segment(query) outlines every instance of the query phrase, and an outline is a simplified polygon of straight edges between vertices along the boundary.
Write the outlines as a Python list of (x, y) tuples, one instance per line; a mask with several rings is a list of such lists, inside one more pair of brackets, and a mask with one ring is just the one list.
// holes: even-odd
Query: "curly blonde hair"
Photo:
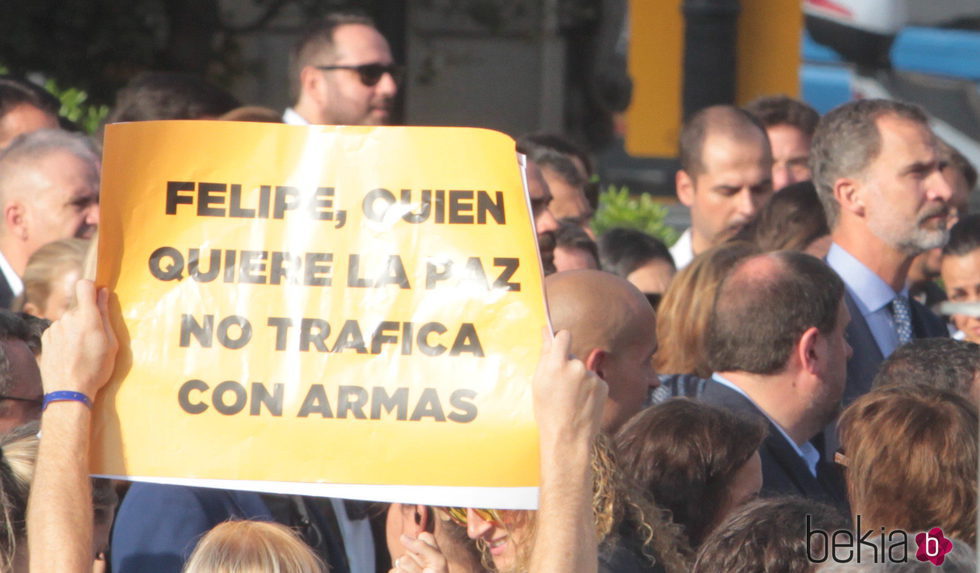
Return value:
[[(692, 554), (681, 527), (673, 523), (668, 512), (660, 508), (640, 489), (627, 480), (620, 469), (608, 437), (601, 434), (593, 441), (592, 460), (593, 482), (593, 499), (592, 503), (597, 537), (600, 544), (613, 539), (624, 522), (634, 528), (640, 541), (643, 554), (652, 565), (659, 563), (667, 573), (685, 573), (690, 567)], [(516, 539), (518, 571), (527, 571), (536, 531), (535, 511), (498, 511), (509, 532), (520, 531), (520, 538)], [(495, 571), (486, 541), (480, 538), (477, 542), (483, 556), (483, 564), (489, 571)]]

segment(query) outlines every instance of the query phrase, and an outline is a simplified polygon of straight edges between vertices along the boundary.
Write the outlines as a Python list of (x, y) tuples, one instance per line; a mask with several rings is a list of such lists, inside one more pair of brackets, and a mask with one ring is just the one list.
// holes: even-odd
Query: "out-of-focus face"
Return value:
[(553, 196), (549, 209), (556, 219), (569, 218), (574, 218), (584, 223), (592, 217), (592, 211), (582, 188), (570, 184), (554, 170), (544, 167), (540, 169)]
[(573, 270), (592, 269), (598, 269), (599, 267), (597, 262), (591, 253), (585, 250), (573, 247), (557, 246), (554, 251), (554, 264), (557, 272)]
[(927, 127), (912, 121), (891, 116), (885, 116), (876, 120), (881, 139), (881, 151), (867, 168), (861, 178), (865, 192), (862, 196), (867, 227), (873, 234), (890, 247), (908, 255), (916, 255), (926, 250), (942, 246), (948, 238), (949, 203), (953, 192), (941, 170), (942, 166), (934, 137)]
[(603, 413), (602, 430), (613, 433), (631, 417), (642, 409), (651, 390), (659, 386), (659, 379), (653, 364), (653, 356), (657, 348), (657, 342), (655, 324), (656, 320), (654, 311), (646, 300), (638, 297), (637, 308), (630, 330), (630, 334), (621, 338), (630, 341), (621, 348), (611, 348), (601, 374), (608, 385), (608, 395)]
[(705, 139), (702, 157), (704, 172), (692, 178), (683, 171), (678, 173), (678, 199), (691, 210), (692, 245), (695, 255), (733, 236), (754, 218), (772, 194), (771, 159), (769, 148), (761, 133), (737, 139), (724, 134), (709, 134)]
[(550, 209), (553, 198), (549, 185), (544, 177), (541, 169), (536, 163), (528, 161), (525, 168), (525, 173), (535, 230), (539, 236), (547, 232), (554, 232), (558, 227), (557, 220)]
[(31, 252), (50, 242), (67, 238), (92, 238), (99, 222), (99, 178), (97, 165), (66, 151), (55, 151), (35, 162), (33, 172), (23, 178), (32, 186), (27, 191), (25, 219), (28, 246)]
[(821, 348), (818, 354), (824, 358), (820, 367), (820, 383), (815, 392), (810, 398), (810, 405), (808, 409), (811, 415), (821, 419), (820, 425), (826, 425), (835, 419), (840, 410), (846, 383), (847, 373), (847, 362), (851, 358), (853, 351), (846, 338), (846, 330), (851, 318), (846, 305), (842, 299), (838, 306), (837, 316), (834, 328), (828, 335), (820, 335)]
[(627, 280), (645, 294), (661, 294), (665, 293), (676, 271), (674, 267), (669, 261), (662, 259), (651, 259), (636, 269), (627, 276)]
[(58, 320), (71, 305), (74, 299), (74, 290), (75, 284), (81, 277), (81, 270), (76, 267), (70, 267), (59, 271), (50, 286), (50, 291), (47, 299), (39, 304), (29, 302), (24, 305), (24, 311), (30, 314), (53, 321)]
[[(976, 249), (963, 256), (949, 255), (944, 256), (942, 260), (941, 273), (947, 296), (951, 302), (980, 302), (980, 249)], [(966, 340), (976, 343), (980, 343), (980, 318), (961, 315), (953, 315), (952, 319), (957, 329), (963, 332)]]
[(772, 175), (772, 187), (776, 192), (790, 184), (811, 180), (811, 175), (808, 163), (811, 143), (811, 138), (798, 128), (787, 124), (780, 124), (766, 128), (772, 149), (773, 160)]
[(6, 395), (0, 398), (0, 433), (5, 433), (20, 425), (40, 418), (43, 393), (40, 374), (36, 359), (24, 341), (13, 339), (0, 341), (9, 364), (9, 375), (13, 383)]
[[(370, 86), (364, 84), (356, 70), (346, 69), (320, 71), (324, 81), (318, 83), (313, 96), (322, 114), (321, 122), (333, 125), (383, 125), (389, 123), (398, 87), (396, 80), (391, 74), (384, 74), (376, 84)], [(387, 41), (375, 28), (361, 24), (346, 24), (334, 29), (334, 61), (320, 63), (320, 65), (355, 66), (370, 64), (392, 65), (393, 61)]]
[(59, 127), (57, 118), (50, 114), (30, 104), (22, 104), (13, 108), (0, 119), (0, 150), (5, 148), (18, 136), (25, 133), (29, 133), (43, 129), (49, 129)]

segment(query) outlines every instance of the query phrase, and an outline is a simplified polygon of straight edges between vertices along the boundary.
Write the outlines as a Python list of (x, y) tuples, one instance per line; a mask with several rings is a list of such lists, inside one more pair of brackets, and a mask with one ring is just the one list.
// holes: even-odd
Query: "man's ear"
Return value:
[(2, 215), (5, 228), (7, 229), (7, 234), (16, 237), (21, 240), (26, 240), (28, 237), (27, 213), (24, 204), (19, 201), (11, 201), (4, 206)]
[(810, 327), (803, 333), (798, 342), (795, 350), (797, 358), (803, 370), (812, 375), (819, 375), (822, 370), (822, 366), (821, 361), (826, 350), (823, 346), (825, 342), (824, 338), (816, 327)]
[(324, 80), (324, 74), (319, 70), (313, 66), (303, 66), (300, 72), (300, 93), (299, 95), (300, 99), (307, 98), (311, 98), (317, 101), (321, 96), (322, 90), (319, 89), (319, 83)]
[(585, 358), (584, 363), (587, 369), (593, 372), (601, 378), (605, 380), (605, 375), (604, 371), (608, 361), (608, 354), (605, 350), (598, 348), (593, 348)]
[(865, 196), (866, 188), (859, 180), (852, 178), (840, 178), (835, 181), (833, 190), (834, 196), (838, 203), (842, 212), (845, 211), (861, 217), (865, 216), (866, 200)]
[(675, 183), (677, 196), (680, 202), (687, 207), (691, 207), (694, 202), (694, 195), (695, 191), (693, 179), (683, 170), (678, 170), (675, 176)]

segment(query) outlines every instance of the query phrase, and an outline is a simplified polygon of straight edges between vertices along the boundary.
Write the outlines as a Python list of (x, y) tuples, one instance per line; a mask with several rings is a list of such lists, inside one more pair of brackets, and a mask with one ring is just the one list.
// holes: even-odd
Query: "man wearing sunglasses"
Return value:
[(366, 16), (344, 13), (334, 13), (327, 16), (304, 34), (291, 53), (290, 78), (295, 104), (285, 112), (283, 118), (286, 123), (297, 125), (383, 125), (389, 123), (403, 68), (394, 64), (388, 43)]

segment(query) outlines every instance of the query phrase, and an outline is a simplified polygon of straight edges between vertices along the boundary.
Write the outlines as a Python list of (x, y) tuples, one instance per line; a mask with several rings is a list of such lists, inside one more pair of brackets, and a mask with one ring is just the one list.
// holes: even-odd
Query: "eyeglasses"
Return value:
[[(442, 508), (448, 515), (453, 522), (462, 527), (466, 527), (468, 519), (467, 514), (467, 508), (453, 507), (446, 507)], [(492, 509), (483, 509), (471, 508), (482, 520), (498, 524), (502, 523), (500, 516), (496, 510)]]
[(370, 63), (371, 64), (353, 65), (342, 65), (314, 66), (318, 69), (323, 71), (344, 70), (351, 70), (356, 71), (362, 84), (367, 87), (372, 87), (378, 84), (385, 74), (390, 74), (396, 84), (400, 83), (403, 77), (404, 69), (401, 65), (392, 64)]

